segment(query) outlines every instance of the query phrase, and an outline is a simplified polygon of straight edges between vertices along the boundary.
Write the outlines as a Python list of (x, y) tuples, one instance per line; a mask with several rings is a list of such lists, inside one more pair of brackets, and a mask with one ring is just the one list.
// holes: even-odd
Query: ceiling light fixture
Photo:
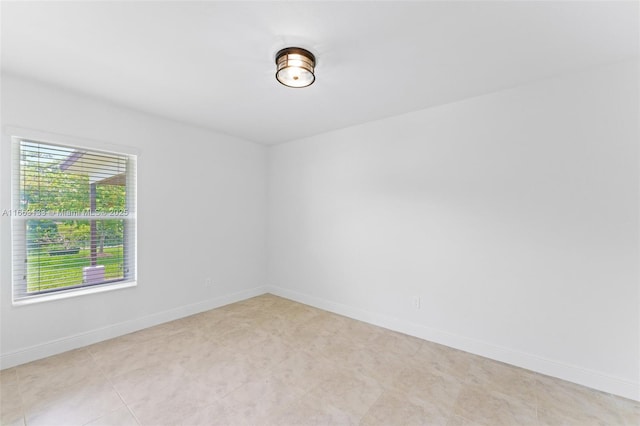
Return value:
[(299, 88), (306, 87), (312, 84), (315, 80), (314, 69), (316, 62), (315, 56), (308, 50), (296, 47), (290, 47), (280, 50), (276, 55), (276, 62), (277, 66), (276, 79), (282, 84), (288, 87)]

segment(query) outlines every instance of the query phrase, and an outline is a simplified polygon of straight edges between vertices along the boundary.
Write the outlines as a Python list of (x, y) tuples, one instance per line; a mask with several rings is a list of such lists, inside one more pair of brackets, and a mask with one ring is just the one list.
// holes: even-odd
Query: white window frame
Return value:
[[(20, 141), (28, 141), (56, 145), (89, 151), (128, 156), (127, 173), (127, 207), (128, 213), (126, 219), (128, 224), (125, 228), (125, 239), (127, 243), (125, 263), (129, 266), (125, 278), (121, 280), (85, 286), (66, 288), (49, 292), (23, 296), (26, 281), (18, 276), (25, 269), (15, 266), (22, 260), (26, 260), (26, 247), (16, 247), (15, 242), (17, 229), (25, 229), (18, 225), (17, 221), (26, 221), (25, 217), (11, 216), (10, 221), (11, 249), (12, 305), (17, 306), (62, 299), (134, 287), (138, 285), (137, 274), (137, 164), (139, 156), (138, 150), (129, 147), (67, 136), (37, 131), (13, 128), (8, 128), (7, 133), (11, 134), (11, 166), (9, 171), (11, 178), (11, 211), (21, 210), (19, 184), (16, 180), (20, 174)], [(93, 219), (113, 219), (113, 217), (98, 217), (92, 216)], [(46, 219), (49, 217), (45, 216), (30, 219)], [(66, 217), (54, 216), (59, 220)], [(23, 242), (27, 236), (21, 235)], [(79, 219), (76, 215), (72, 219)], [(18, 254), (15, 250), (22, 250)]]

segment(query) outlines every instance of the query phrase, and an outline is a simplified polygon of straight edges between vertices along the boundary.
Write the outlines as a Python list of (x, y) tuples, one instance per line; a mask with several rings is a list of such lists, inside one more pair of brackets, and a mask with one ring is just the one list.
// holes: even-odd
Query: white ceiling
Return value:
[[(524, 2), (431, 2), (223, 2), (205, 1), (57, 2), (1, 2), (1, 64), (4, 72), (23, 75), (134, 108), (262, 143), (278, 143), (499, 90), (557, 74), (639, 57), (639, 9), (637, 1), (571, 2), (542, 1)], [(296, 45), (311, 50), (318, 58), (316, 83), (305, 89), (288, 89), (275, 81), (274, 55), (280, 48)]]

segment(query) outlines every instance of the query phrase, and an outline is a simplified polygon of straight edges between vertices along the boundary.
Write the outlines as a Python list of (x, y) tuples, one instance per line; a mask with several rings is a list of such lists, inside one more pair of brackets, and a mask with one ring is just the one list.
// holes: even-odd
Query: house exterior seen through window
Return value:
[(12, 189), (14, 202), (11, 210), (1, 212), (12, 217), (13, 291), (15, 301), (61, 292), (71, 292), (89, 287), (109, 285), (135, 281), (135, 156), (21, 139), (16, 140)]

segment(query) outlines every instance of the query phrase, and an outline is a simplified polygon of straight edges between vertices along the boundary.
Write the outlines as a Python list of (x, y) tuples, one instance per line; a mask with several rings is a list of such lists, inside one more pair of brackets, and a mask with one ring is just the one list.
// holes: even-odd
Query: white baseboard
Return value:
[(640, 383), (621, 379), (598, 372), (563, 363), (466, 337), (431, 328), (404, 320), (381, 314), (371, 312), (350, 306), (275, 286), (266, 286), (269, 293), (325, 310), (392, 330), (495, 360), (536, 372), (575, 383), (612, 394), (635, 400), (640, 402)]
[(262, 286), (184, 306), (82, 333), (55, 340), (9, 353), (0, 355), (0, 369), (4, 369), (68, 351), (150, 327), (260, 295), (268, 292), (292, 300), (382, 327), (478, 355), (565, 380), (619, 396), (640, 401), (640, 383), (625, 380), (579, 367), (566, 364), (481, 341), (435, 329), (389, 316), (364, 310), (324, 299), (275, 286)]
[(0, 355), (0, 369), (4, 369), (68, 351), (150, 327), (192, 315), (263, 294), (268, 291), (266, 287), (258, 287), (251, 289), (202, 301), (194, 304), (180, 307), (93, 330), (40, 344), (9, 353)]

